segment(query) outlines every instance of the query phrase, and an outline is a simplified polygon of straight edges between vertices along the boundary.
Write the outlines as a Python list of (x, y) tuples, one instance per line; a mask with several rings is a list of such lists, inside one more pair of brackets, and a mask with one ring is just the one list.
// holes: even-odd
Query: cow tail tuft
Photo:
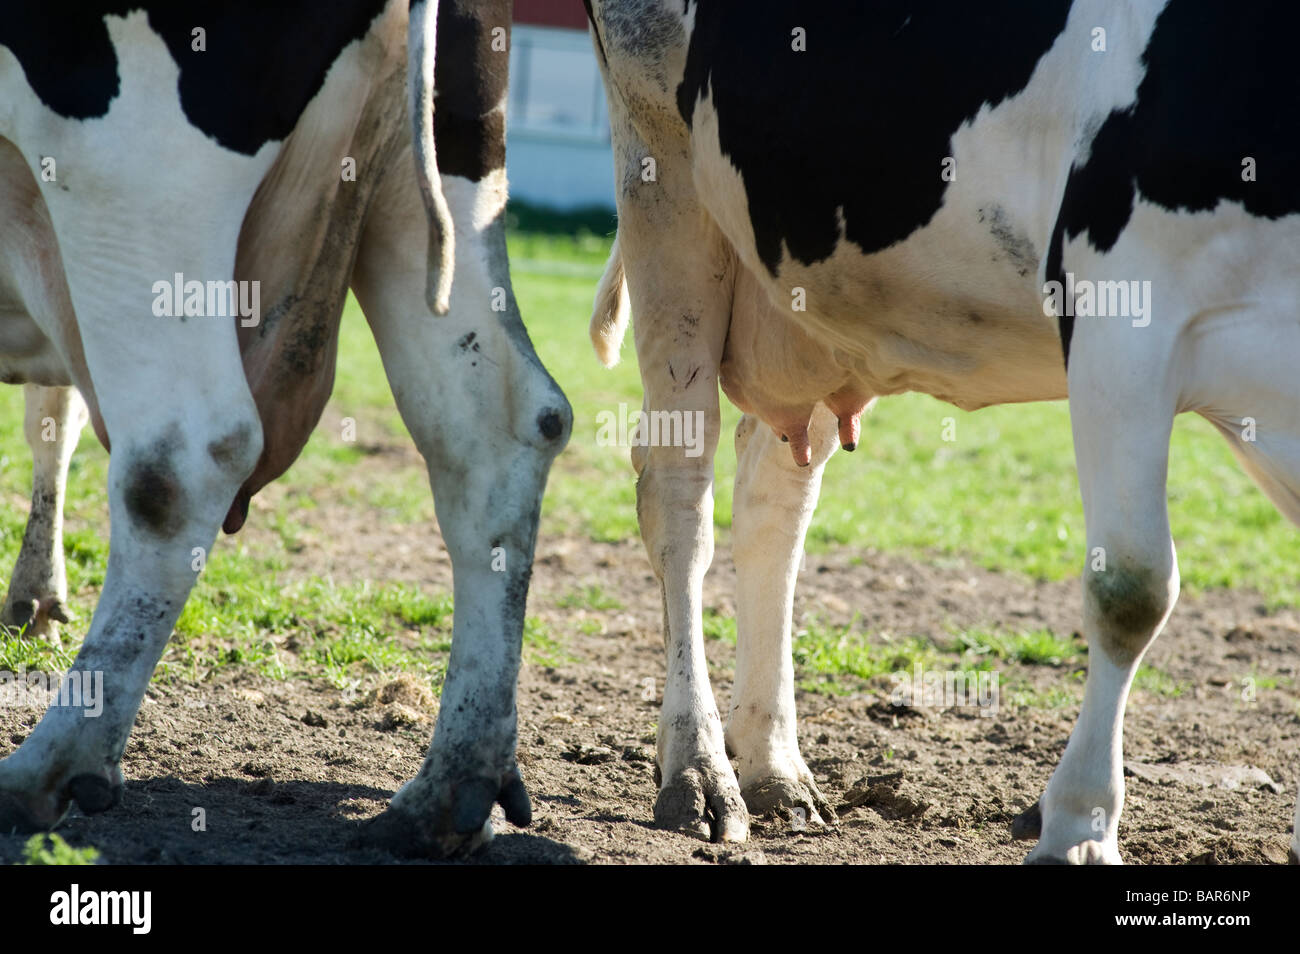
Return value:
[(589, 332), (597, 357), (604, 366), (613, 368), (618, 362), (620, 350), (631, 314), (631, 309), (622, 259), (617, 236), (615, 237), (608, 262), (597, 288)]

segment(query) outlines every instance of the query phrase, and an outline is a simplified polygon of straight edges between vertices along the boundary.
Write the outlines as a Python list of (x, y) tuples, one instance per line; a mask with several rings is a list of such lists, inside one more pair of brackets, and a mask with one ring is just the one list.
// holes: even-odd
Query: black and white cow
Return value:
[[(102, 595), (73, 670), (103, 673), (103, 713), (93, 720), (71, 705), (53, 705), (22, 746), (0, 761), (0, 830), (48, 828), (75, 802), (86, 812), (104, 811), (122, 797), (120, 759), (146, 686), (218, 527), (239, 529), (253, 494), (288, 468), (307, 440), (331, 392), (341, 311), (350, 286), (375, 335), (400, 412), (427, 462), (437, 513), (454, 566), (455, 632), (441, 710), (426, 762), (369, 830), (374, 839), (415, 853), (446, 854), (490, 838), (489, 812), (499, 800), (511, 822), (527, 824), (531, 808), (516, 766), (516, 687), (523, 619), (540, 502), (551, 461), (568, 439), (571, 409), (531, 347), (512, 294), (504, 238), (504, 116), (510, 0), (421, 2), (405, 0), (163, 3), (103, 0), (16, 5), (0, 13), (0, 376), (29, 383), (27, 430), (36, 458), (36, 505), (5, 611), (40, 626), (56, 617), (63, 590), (58, 514), (68, 457), (86, 416), (109, 448), (110, 557)], [(190, 308), (190, 282), (231, 284), (230, 295), (263, 306), (237, 314), (201, 294)], [(57, 445), (40, 439), (45, 418), (57, 422)], [(432, 114), (436, 23), (437, 112)]]
[[(791, 654), (791, 608), (799, 557), (825, 463), (838, 445), (854, 449), (861, 410), (879, 395), (921, 390), (963, 408), (1068, 397), (1087, 527), (1083, 614), (1091, 661), (1079, 722), (1039, 805), (1041, 832), (1030, 861), (1119, 862), (1117, 831), (1123, 802), (1122, 719), (1129, 687), (1143, 655), (1167, 620), (1180, 585), (1165, 503), (1167, 452), (1174, 415), (1195, 411), (1223, 432), (1251, 476), (1290, 519), (1300, 520), (1300, 384), (1292, 366), (1300, 352), (1300, 133), (1300, 82), (1291, 53), (1300, 13), (1292, 2), (1223, 4), (1183, 0), (990, 0), (974, 4), (915, 0), (813, 4), (782, 0), (588, 0), (613, 125), (620, 232), (596, 301), (591, 333), (601, 359), (614, 362), (631, 309), (646, 409), (703, 413), (709, 453), (692, 457), (673, 447), (634, 448), (641, 533), (664, 592), (668, 677), (659, 727), (657, 823), (723, 839), (744, 839), (750, 810), (827, 808), (797, 747)], [(719, 435), (718, 385), (745, 414), (738, 428), (734, 529), (739, 637), (735, 692), (725, 731), (710, 691), (701, 626), (701, 580), (712, 558), (712, 453)]]

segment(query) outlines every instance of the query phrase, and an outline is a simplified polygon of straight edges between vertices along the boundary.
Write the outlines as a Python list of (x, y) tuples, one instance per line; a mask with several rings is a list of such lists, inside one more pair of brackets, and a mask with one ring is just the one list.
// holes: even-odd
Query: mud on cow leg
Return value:
[[(503, 327), (495, 315), (464, 306), (459, 298), (471, 289), (469, 271), (458, 266), (449, 315), (434, 325), (426, 314), (388, 309), (377, 287), (358, 281), (357, 292), (375, 331), (403, 416), (428, 464), (438, 522), (453, 563), (454, 611), (452, 649), (432, 743), (419, 773), (396, 793), (389, 808), (365, 827), (360, 838), (403, 855), (443, 857), (474, 850), (491, 837), (490, 811), (499, 802), (510, 822), (523, 827), (531, 822), (530, 802), (516, 763), (517, 725), (516, 695), (526, 601), (542, 495), (551, 461), (569, 438), (572, 414), (565, 398), (536, 360), (521, 328)], [(423, 308), (423, 286), (413, 281), (408, 287), (413, 307)], [(473, 330), (476, 348), (470, 358), (455, 344)], [(488, 415), (506, 415), (505, 426), (484, 423)], [(458, 255), (472, 243), (459, 235)]]
[[(64, 679), (75, 688), (58, 698), (18, 750), (0, 762), (0, 831), (45, 829), (57, 824), (73, 801), (86, 814), (105, 811), (120, 802), (123, 782), (119, 765), (144, 691), (197, 575), (192, 568), (194, 547), (210, 549), (225, 505), (255, 464), (261, 445), (257, 416), (245, 389), (242, 409), (237, 395), (231, 395), (229, 406), (239, 409), (203, 423), (205, 408), (191, 408), (191, 415), (165, 425), (143, 425), (141, 437), (119, 427), (109, 474), (111, 530), (109, 563), (103, 592), (84, 643)], [(242, 436), (243, 452), (217, 463), (207, 451), (208, 438), (221, 439), (233, 428)]]
[[(1129, 689), (1143, 657), (1167, 621), (1179, 591), (1179, 575), (1168, 519), (1166, 488), (1169, 442), (1175, 410), (1174, 396), (1146, 387), (1151, 368), (1166, 360), (1158, 353), (1139, 354), (1106, 337), (1117, 333), (1110, 325), (1093, 325), (1076, 334), (1070, 365), (1070, 406), (1078, 472), (1084, 507), (1088, 549), (1083, 578), (1084, 629), (1089, 643), (1089, 668), (1080, 714), (1061, 761), (1038, 804), (1038, 820), (1031, 809), (1017, 820), (1016, 833), (1030, 838), (1037, 819), (1039, 842), (1025, 860), (1030, 863), (1120, 863), (1118, 828), (1124, 800), (1123, 755), (1123, 719)], [(1121, 430), (1111, 426), (1116, 419), (1126, 422)]]

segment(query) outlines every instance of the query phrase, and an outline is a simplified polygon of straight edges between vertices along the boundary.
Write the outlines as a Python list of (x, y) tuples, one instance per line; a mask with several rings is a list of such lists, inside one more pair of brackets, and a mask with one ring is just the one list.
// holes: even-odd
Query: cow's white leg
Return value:
[(67, 588), (62, 538), (63, 515), (68, 467), (89, 413), (77, 389), (70, 387), (51, 387), (29, 384), (24, 387), (25, 409), (24, 433), (33, 457), (33, 487), (31, 507), (20, 551), (9, 585), (0, 619), (6, 626), (26, 627), (25, 635), (57, 638), (54, 623), (69, 621), (66, 610)]
[(645, 210), (633, 204), (620, 206), (620, 243), (624, 256), (646, 413), (693, 421), (697, 446), (634, 446), (631, 457), (638, 473), (637, 512), (642, 537), (663, 596), (667, 670), (658, 735), (656, 825), (705, 838), (738, 842), (748, 837), (748, 815), (726, 752), (722, 728), (709, 679), (702, 627), (702, 582), (713, 556), (713, 459), (719, 434), (718, 369), (730, 308), (729, 254), (709, 221), (689, 207), (652, 226), (647, 220), (666, 213), (664, 205)]
[(516, 692), (526, 600), (542, 493), (552, 460), (566, 443), (573, 419), (568, 402), (538, 360), (522, 324), (510, 284), (502, 215), (506, 196), (504, 170), (497, 170), (478, 182), (445, 173), (441, 181), (456, 225), (455, 270), (448, 316), (434, 317), (425, 298), (428, 231), (409, 156), (398, 158), (370, 216), (353, 275), (353, 287), (373, 331), (401, 414), (427, 463), (439, 525), (453, 563), (455, 615), (451, 656), (432, 743), (418, 775), (396, 793), (388, 810), (371, 824), (366, 837), (402, 853), (439, 856), (472, 848), (491, 835), (489, 812), (499, 800), (511, 822), (525, 826), (530, 820), (529, 800), (516, 764)]
[(33, 167), (43, 153), (59, 156), (58, 182), (39, 183), (64, 266), (76, 327), (69, 328), (55, 302), (27, 310), (64, 355), (74, 354), (80, 340), (103, 430), (111, 442), (108, 488), (111, 534), (105, 584), (86, 637), (68, 675), (82, 690), (80, 697), (70, 692), (51, 707), (20, 747), (0, 762), (0, 830), (56, 825), (73, 800), (86, 812), (103, 811), (120, 799), (122, 780), (119, 764), (143, 694), (225, 513), (262, 452), (261, 424), (244, 376), (233, 317), (160, 317), (154, 309), (158, 282), (232, 280), (241, 220), (275, 152), (269, 145), (253, 159), (221, 148), (187, 122), (176, 94), (179, 73), (166, 45), (139, 11), (106, 22), (118, 55), (121, 90), (103, 119), (59, 122), (34, 106), (16, 111), (21, 122), (12, 139)]
[[(113, 446), (109, 470), (110, 550), (104, 588), (83, 645), (67, 676), (81, 682), (83, 695), (52, 706), (18, 750), (0, 762), (0, 830), (45, 828), (56, 824), (74, 799), (84, 812), (105, 811), (120, 799), (122, 780), (119, 764), (138, 708), (153, 671), (202, 564), (195, 556), (209, 551), (225, 511), (261, 452), (261, 426), (244, 379), (233, 326), (228, 320), (153, 318), (146, 292), (157, 277), (178, 273), (219, 276), (232, 274), (236, 218), (219, 262), (201, 252), (184, 254), (185, 236), (171, 236), (172, 248), (154, 258), (140, 246), (140, 230), (123, 223), (124, 235), (106, 225), (91, 238), (104, 247), (129, 248), (155, 265), (99, 263), (93, 286), (84, 272), (68, 268), (90, 368)], [(68, 262), (91, 262), (91, 258), (68, 254)]]
[(1094, 319), (1076, 331), (1070, 366), (1070, 404), (1077, 465), (1085, 512), (1088, 551), (1083, 576), (1084, 629), (1089, 643), (1089, 670), (1079, 719), (1062, 758), (1040, 802), (1043, 828), (1028, 862), (1120, 863), (1117, 835), (1124, 794), (1122, 759), (1123, 716), (1129, 688), (1145, 652), (1163, 627), (1177, 599), (1179, 579), (1166, 505), (1167, 457), (1176, 397), (1160, 387), (1169, 377), (1159, 372), (1167, 363), (1157, 352), (1156, 329), (1136, 329), (1112, 320)]
[(833, 811), (821, 795), (798, 749), (791, 637), (793, 598), (803, 551), (804, 538), (816, 506), (824, 466), (838, 445), (838, 420), (822, 405), (817, 406), (808, 429), (813, 459), (808, 467), (797, 466), (788, 448), (767, 425), (746, 414), (736, 428), (737, 468), (733, 506), (733, 547), (737, 573), (738, 644), (735, 687), (725, 735), (728, 748), (738, 760), (739, 782), (749, 811), (755, 814), (802, 809), (811, 823), (834, 820)]

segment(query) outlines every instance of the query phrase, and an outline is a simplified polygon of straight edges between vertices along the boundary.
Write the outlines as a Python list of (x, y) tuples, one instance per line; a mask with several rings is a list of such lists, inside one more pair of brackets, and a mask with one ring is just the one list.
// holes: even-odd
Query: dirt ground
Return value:
[[(533, 826), (517, 830), (495, 812), (496, 839), (472, 863), (1015, 863), (1030, 845), (1010, 840), (1010, 820), (1038, 797), (1061, 754), (1078, 711), (1076, 701), (1036, 707), (1003, 704), (987, 718), (972, 709), (900, 709), (889, 705), (889, 681), (843, 682), (844, 694), (799, 693), (801, 750), (840, 819), (825, 831), (796, 830), (788, 819), (755, 819), (746, 846), (712, 845), (652, 828), (654, 731), (660, 697), (644, 698), (647, 678), (662, 691), (663, 663), (658, 592), (639, 543), (597, 544), (581, 538), (541, 538), (529, 611), (553, 626), (569, 659), (555, 668), (526, 664), (520, 682), (519, 762), (534, 805)], [(386, 854), (347, 846), (358, 822), (378, 812), (421, 762), (437, 707), (430, 697), (399, 683), (371, 702), (316, 681), (273, 681), (233, 667), (201, 687), (154, 685), (142, 709), (123, 766), (128, 782), (123, 805), (102, 817), (69, 816), (60, 833), (73, 845), (95, 845), (110, 863), (371, 863), (395, 861)], [(1300, 750), (1296, 680), (1300, 672), (1300, 617), (1290, 611), (1269, 615), (1254, 594), (1236, 591), (1183, 599), (1148, 661), (1188, 687), (1178, 698), (1136, 690), (1129, 703), (1125, 737), (1129, 797), (1119, 836), (1130, 863), (1285, 863)], [(1070, 634), (1079, 627), (1078, 583), (1035, 583), (950, 560), (921, 562), (875, 552), (845, 551), (807, 557), (795, 617), (858, 624), (876, 640), (921, 634), (946, 639), (952, 627), (995, 626)], [(410, 582), (433, 591), (450, 589), (450, 564), (433, 522), (396, 529), (355, 508), (326, 500), (298, 517), (309, 529), (286, 577), (330, 572), (336, 581)], [(1002, 666), (1002, 685), (1081, 692), (1075, 666)], [(733, 612), (734, 570), (724, 537), (706, 585), (706, 605)], [(719, 708), (729, 704), (734, 646), (713, 639), (707, 645)], [(560, 597), (593, 583), (624, 605), (616, 610), (561, 608)], [(0, 708), (0, 752), (22, 741), (37, 714)], [(275, 486), (256, 505), (247, 533), (250, 546), (278, 546), (255, 514), (284, 498)], [(0, 835), (0, 862), (16, 859), (24, 839)], [(1250, 675), (1261, 687), (1255, 698), (1242, 700), (1242, 679)], [(191, 830), (196, 807), (205, 810), (206, 832)], [(419, 466), (417, 459), (379, 462), (373, 466)]]

